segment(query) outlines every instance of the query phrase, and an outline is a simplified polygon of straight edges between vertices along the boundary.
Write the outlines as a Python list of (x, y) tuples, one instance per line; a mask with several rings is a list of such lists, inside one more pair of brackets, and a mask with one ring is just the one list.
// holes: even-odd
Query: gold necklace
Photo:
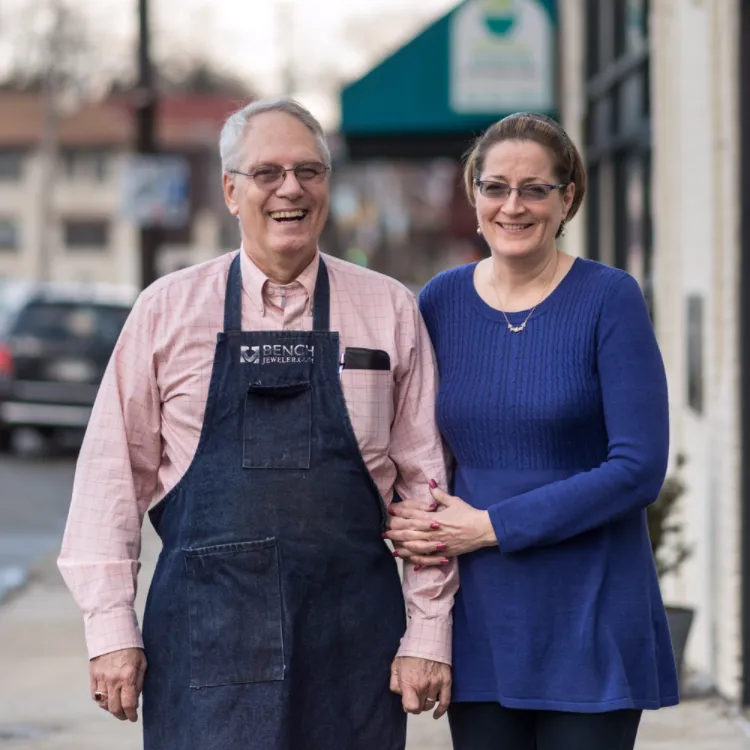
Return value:
[(511, 324), (506, 313), (502, 308), (502, 304), (500, 300), (500, 296), (497, 290), (497, 284), (491, 258), (490, 257), (491, 269), (491, 283), (499, 308), (505, 319), (509, 331), (513, 333), (518, 333), (523, 332), (530, 318), (538, 306), (546, 297), (547, 293), (552, 281), (556, 275), (559, 262), (559, 253), (556, 252), (556, 258), (555, 269), (546, 286), (541, 296), (520, 325), (515, 326)]

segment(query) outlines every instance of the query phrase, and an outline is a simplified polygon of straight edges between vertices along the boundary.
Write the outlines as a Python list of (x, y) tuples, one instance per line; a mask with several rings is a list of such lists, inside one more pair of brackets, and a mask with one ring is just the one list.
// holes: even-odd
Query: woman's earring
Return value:
[(566, 232), (566, 221), (564, 218), (561, 223), (559, 231), (559, 235), (561, 236), (565, 236)]
[(476, 230), (478, 235), (481, 235), (482, 233), (481, 226), (478, 225)]

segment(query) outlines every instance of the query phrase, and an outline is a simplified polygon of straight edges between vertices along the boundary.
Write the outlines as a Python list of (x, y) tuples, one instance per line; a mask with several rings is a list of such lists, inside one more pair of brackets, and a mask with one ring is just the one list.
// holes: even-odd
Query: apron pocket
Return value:
[(284, 659), (279, 564), (276, 539), (270, 538), (260, 541), (224, 544), (194, 549), (183, 550), (187, 575), (190, 637), (190, 686), (194, 688), (284, 680)]
[(311, 449), (311, 391), (309, 382), (281, 385), (266, 385), (251, 383), (248, 387), (245, 403), (243, 453), (243, 468), (256, 469), (309, 469)]

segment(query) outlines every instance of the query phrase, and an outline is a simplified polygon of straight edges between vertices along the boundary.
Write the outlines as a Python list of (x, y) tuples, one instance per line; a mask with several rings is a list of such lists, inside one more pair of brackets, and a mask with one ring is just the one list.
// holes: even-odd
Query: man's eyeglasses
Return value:
[(245, 172), (238, 170), (226, 170), (232, 174), (238, 174), (252, 178), (260, 189), (269, 191), (276, 189), (282, 185), (288, 172), (294, 172), (296, 179), (301, 185), (321, 183), (330, 168), (320, 162), (306, 162), (298, 164), (291, 168), (285, 168), (279, 165), (269, 164), (260, 166), (251, 172)]
[(555, 185), (547, 184), (529, 184), (518, 188), (514, 188), (503, 182), (491, 181), (486, 181), (475, 178), (475, 183), (481, 195), (489, 199), (498, 200), (508, 200), (512, 192), (516, 191), (521, 200), (529, 202), (539, 202), (545, 200), (553, 190), (560, 190), (565, 188), (571, 183), (563, 183)]

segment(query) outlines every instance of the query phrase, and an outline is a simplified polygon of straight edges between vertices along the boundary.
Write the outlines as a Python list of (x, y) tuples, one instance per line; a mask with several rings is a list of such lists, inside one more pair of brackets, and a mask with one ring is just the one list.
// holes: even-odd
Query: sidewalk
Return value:
[[(0, 748), (15, 750), (137, 750), (141, 747), (140, 726), (118, 722), (94, 706), (89, 697), (87, 663), (80, 614), (57, 573), (53, 559), (49, 558), (35, 570), (29, 586), (0, 607)], [(750, 739), (718, 702), (692, 701), (675, 708), (646, 714), (637, 750), (750, 750)], [(428, 714), (410, 719), (408, 750), (451, 750), (446, 719), (435, 722)], [(158, 542), (147, 523), (143, 548), (143, 569), (138, 600), (142, 612), (147, 585), (158, 551)]]

